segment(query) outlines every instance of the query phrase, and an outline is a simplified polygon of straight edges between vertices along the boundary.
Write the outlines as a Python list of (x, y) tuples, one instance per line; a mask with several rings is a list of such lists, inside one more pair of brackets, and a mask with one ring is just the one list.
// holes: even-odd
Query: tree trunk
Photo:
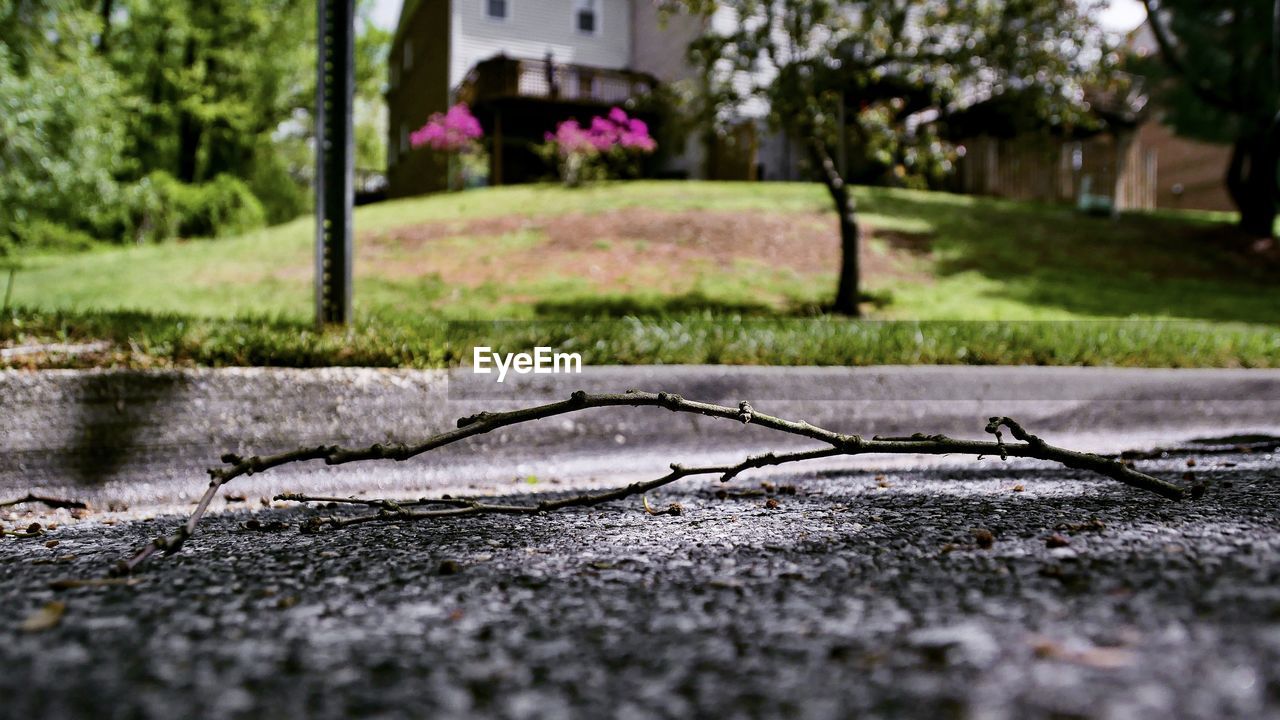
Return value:
[[(179, 112), (177, 176), (179, 180), (185, 183), (193, 183), (197, 180), (198, 156), (203, 131), (200, 122), (190, 110), (184, 107)], [(194, 39), (187, 39), (184, 57), (184, 67), (189, 71), (196, 65), (196, 44)], [(184, 91), (192, 93), (197, 91), (188, 87)], [(190, 100), (184, 98), (185, 103)]]
[(821, 143), (815, 142), (811, 147), (820, 179), (829, 192), (838, 213), (841, 244), (841, 265), (836, 298), (831, 308), (833, 312), (856, 317), (860, 315), (859, 304), (860, 296), (859, 279), (859, 232), (854, 201), (844, 180), (826, 149)]
[(111, 17), (113, 13), (114, 0), (102, 0), (100, 7), (100, 15), (102, 23), (102, 27), (98, 49), (99, 53), (106, 54), (109, 50), (109, 44), (111, 29)]
[(1272, 237), (1277, 209), (1277, 194), (1280, 190), (1277, 179), (1278, 164), (1280, 160), (1280, 145), (1271, 129), (1239, 138), (1234, 145), (1226, 181), (1227, 188), (1240, 214), (1239, 228), (1250, 236), (1259, 237)]

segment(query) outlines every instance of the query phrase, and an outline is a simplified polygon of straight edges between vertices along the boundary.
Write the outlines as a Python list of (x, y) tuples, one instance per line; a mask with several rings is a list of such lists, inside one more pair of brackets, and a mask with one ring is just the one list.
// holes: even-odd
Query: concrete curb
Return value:
[[(96, 498), (190, 496), (222, 452), (272, 452), (312, 443), (364, 444), (412, 440), (452, 426), (457, 418), (477, 411), (544, 402), (565, 397), (573, 390), (616, 391), (636, 387), (731, 404), (746, 398), (761, 410), (850, 432), (892, 434), (922, 431), (979, 437), (986, 416), (1008, 414), (1048, 438), (1102, 451), (1242, 433), (1280, 434), (1280, 371), (990, 367), (926, 367), (812, 368), (689, 366), (587, 367), (582, 375), (511, 375), (503, 385), (469, 372), (334, 368), (314, 370), (247, 368), (158, 371), (0, 371), (0, 492), (6, 495), (31, 489)], [(625, 474), (638, 462), (675, 453), (723, 454), (797, 444), (762, 430), (647, 408), (628, 411), (597, 410), (492, 434), (380, 474), (377, 485), (420, 484), (465, 472), (471, 476), (495, 477), (537, 472), (568, 475)], [(363, 474), (348, 482), (370, 482)]]

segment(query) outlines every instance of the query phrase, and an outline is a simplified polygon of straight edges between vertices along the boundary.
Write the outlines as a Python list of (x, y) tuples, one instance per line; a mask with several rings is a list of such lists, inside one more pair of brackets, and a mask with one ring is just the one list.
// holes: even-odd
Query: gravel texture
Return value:
[[(958, 462), (923, 470), (828, 470), (743, 476), (731, 489), (766, 493), (717, 498), (719, 483), (688, 481), (652, 499), (683, 504), (680, 516), (647, 516), (635, 501), (539, 517), (499, 517), (297, 534), (295, 527), (310, 510), (276, 508), (252, 517), (289, 526), (277, 531), (245, 531), (246, 512), (215, 515), (182, 553), (151, 566), (133, 585), (53, 590), (50, 581), (93, 575), (173, 520), (66, 526), (35, 540), (6, 538), (0, 560), (0, 598), (7, 618), (0, 628), (0, 716), (17, 718), (248, 717), (876, 717), (1280, 717), (1280, 477), (1270, 453), (1213, 453), (1198, 447), (1144, 464), (1169, 476), (1190, 472), (1208, 488), (1200, 501), (1172, 503), (1081, 474), (1032, 463)], [(18, 625), (52, 601), (66, 603), (60, 623), (42, 631), (22, 631)]]
[[(582, 377), (525, 379), (503, 390), (435, 372), (242, 370), (159, 373), (0, 373), (0, 497), (35, 490), (88, 499), (93, 511), (0, 508), (0, 528), (57, 525), (36, 537), (0, 536), (0, 718), (585, 717), (1280, 718), (1280, 474), (1277, 470), (1280, 372), (1130, 371), (1052, 368), (597, 368)], [(661, 409), (591, 413), (500, 433), (409, 464), (287, 468), (236, 481), (183, 552), (150, 565), (128, 584), (63, 588), (58, 580), (102, 578), (108, 566), (176, 522), (203, 487), (202, 469), (223, 450), (272, 451), (321, 440), (360, 443), (420, 437), (472, 412), (557, 399), (576, 390), (664, 389), (719, 403), (748, 399), (761, 410), (858, 433), (943, 432), (974, 437), (988, 414), (1012, 414), (1052, 443), (1098, 451), (1165, 446), (1139, 467), (1206, 490), (1200, 500), (1171, 503), (1084, 473), (1033, 462), (965, 459), (853, 458), (745, 474), (729, 486), (692, 478), (651, 495), (654, 507), (680, 502), (682, 515), (647, 516), (636, 499), (544, 516), (476, 518), (299, 534), (303, 519), (324, 510), (257, 502), (281, 490), (395, 495), (464, 492), (503, 496), (601, 486), (661, 474), (666, 462), (719, 462), (790, 444), (752, 426), (680, 417)]]

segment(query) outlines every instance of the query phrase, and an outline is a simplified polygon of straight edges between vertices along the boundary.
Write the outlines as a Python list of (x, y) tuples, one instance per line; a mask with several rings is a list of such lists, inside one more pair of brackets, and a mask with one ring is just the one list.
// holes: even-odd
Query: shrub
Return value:
[(483, 128), (464, 103), (453, 105), (446, 113), (435, 113), (430, 116), (426, 124), (410, 135), (410, 144), (415, 149), (423, 147), (448, 156), (446, 186), (452, 190), (460, 190), (469, 185), (474, 179), (483, 175), (483, 169), (487, 164), (480, 139), (483, 135)]
[(216, 177), (210, 182), (197, 186), (186, 186), (190, 194), (183, 223), (179, 226), (179, 234), (184, 237), (216, 237), (236, 235), (265, 225), (266, 214), (261, 203), (244, 182), (232, 176), (223, 174)]
[[(313, 206), (313, 194), (309, 185), (300, 181), (290, 170), (290, 161), (297, 148), (295, 143), (265, 143), (256, 152), (252, 168), (246, 180), (249, 188), (262, 204), (267, 223), (272, 225), (290, 221), (310, 211)], [(303, 147), (306, 157), (301, 161), (305, 166), (310, 160), (309, 148)]]
[(606, 117), (594, 116), (588, 128), (583, 128), (576, 119), (558, 123), (555, 133), (547, 133), (541, 152), (544, 156), (555, 161), (561, 180), (566, 186), (575, 187), (591, 179), (634, 175), (638, 156), (653, 153), (657, 146), (650, 134), (646, 123), (638, 118), (630, 118), (620, 107), (613, 107)]
[(479, 122), (471, 113), (466, 105), (459, 103), (450, 108), (447, 113), (433, 113), (424, 126), (410, 135), (411, 146), (417, 148), (425, 145), (436, 151), (455, 153), (465, 153), (474, 151), (484, 132)]
[(126, 189), (124, 207), (124, 236), (139, 244), (162, 241), (178, 235), (183, 209), (184, 186), (169, 174), (161, 171), (151, 173)]
[(79, 53), (67, 37), (66, 51), (37, 63), (17, 63), (11, 47), (0, 38), (0, 237), (10, 244), (25, 243), (19, 232), (46, 238), (58, 234), (42, 221), (95, 232), (107, 228), (117, 213), (120, 191), (116, 178), (122, 170), (126, 136), (120, 100), (121, 88), (114, 74), (96, 52)]
[(126, 191), (127, 234), (137, 243), (158, 242), (177, 237), (215, 237), (233, 235), (262, 226), (265, 222), (265, 212), (260, 202), (242, 181), (228, 175), (220, 175), (204, 185), (185, 185), (163, 171), (157, 171), (150, 174)]
[[(78, 251), (90, 249), (99, 243), (90, 235), (80, 230), (43, 219), (37, 219), (18, 224), (10, 228), (14, 243), (9, 249)], [(0, 255), (6, 254), (6, 246), (0, 243)]]

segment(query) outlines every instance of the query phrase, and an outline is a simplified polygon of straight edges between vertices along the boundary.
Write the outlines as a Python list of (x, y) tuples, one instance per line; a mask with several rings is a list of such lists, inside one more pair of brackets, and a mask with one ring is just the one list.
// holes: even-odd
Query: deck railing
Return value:
[(456, 99), (469, 104), (490, 100), (515, 97), (536, 98), (606, 105), (617, 104), (652, 93), (656, 83), (653, 77), (642, 73), (564, 63), (497, 57), (477, 64), (468, 74), (459, 88)]

